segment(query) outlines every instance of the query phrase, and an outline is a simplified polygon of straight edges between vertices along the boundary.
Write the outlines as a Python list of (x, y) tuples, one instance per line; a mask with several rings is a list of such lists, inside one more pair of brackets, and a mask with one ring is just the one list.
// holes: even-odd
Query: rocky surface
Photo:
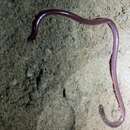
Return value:
[(15, 0), (1, 0), (0, 3), (0, 130), (110, 130), (113, 128), (110, 128), (103, 123), (98, 112), (98, 104), (104, 104), (107, 116), (112, 120), (116, 120), (119, 116), (115, 98), (113, 93), (109, 71), (109, 60), (111, 52), (112, 42), (112, 36), (110, 30), (106, 25), (102, 25), (93, 27), (79, 24), (71, 20), (59, 16), (55, 17), (48, 17), (40, 26), (37, 39), (33, 42), (28, 43), (26, 38), (30, 35), (32, 19), (40, 10), (50, 8), (62, 8), (76, 13), (86, 18), (103, 17), (111, 18), (117, 25), (120, 35), (120, 44), (118, 62), (118, 75), (121, 92), (126, 106), (126, 120), (117, 130), (130, 130), (130, 122), (129, 124), (130, 114), (130, 99), (130, 90), (129, 86), (130, 82), (129, 78), (130, 76), (130, 63), (129, 59), (130, 51), (130, 45), (129, 41), (130, 33), (129, 29), (130, 17), (130, 0), (74, 0), (36, 0), (27, 0), (23, 1)]

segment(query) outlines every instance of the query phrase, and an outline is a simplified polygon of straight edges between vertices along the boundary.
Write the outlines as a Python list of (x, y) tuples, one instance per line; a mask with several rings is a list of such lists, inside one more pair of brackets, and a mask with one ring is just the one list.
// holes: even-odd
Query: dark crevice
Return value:
[(67, 89), (63, 88), (63, 97), (66, 98), (66, 90)]
[(75, 112), (72, 106), (71, 108), (73, 115), (73, 123), (71, 129), (71, 130), (75, 130), (76, 117)]
[(41, 82), (41, 78), (43, 74), (43, 70), (41, 69), (37, 77), (36, 76), (36, 80), (37, 90)]

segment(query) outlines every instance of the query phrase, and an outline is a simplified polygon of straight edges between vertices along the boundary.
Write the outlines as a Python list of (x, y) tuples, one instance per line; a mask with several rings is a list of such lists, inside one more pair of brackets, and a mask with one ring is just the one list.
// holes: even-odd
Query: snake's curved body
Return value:
[(112, 53), (110, 59), (109, 66), (110, 64), (110, 73), (112, 81), (114, 93), (118, 103), (119, 111), (122, 113), (117, 121), (109, 121), (106, 116), (104, 110), (103, 106), (101, 105), (99, 105), (99, 112), (103, 120), (108, 126), (112, 127), (116, 127), (120, 126), (123, 122), (125, 118), (125, 109), (121, 94), (119, 88), (119, 84), (118, 84), (116, 68), (118, 51), (119, 45), (119, 35), (118, 30), (115, 24), (111, 19), (105, 18), (101, 18), (89, 19), (83, 18), (71, 12), (59, 9), (49, 9), (47, 10), (43, 10), (38, 13), (33, 21), (32, 26), (32, 30), (31, 34), (28, 38), (28, 40), (34, 40), (36, 37), (38, 32), (38, 28), (41, 21), (46, 17), (50, 15), (59, 15), (67, 17), (71, 19), (80, 23), (80, 24), (84, 24), (93, 26), (94, 25), (107, 24), (110, 28), (112, 32), (113, 38), (113, 44)]

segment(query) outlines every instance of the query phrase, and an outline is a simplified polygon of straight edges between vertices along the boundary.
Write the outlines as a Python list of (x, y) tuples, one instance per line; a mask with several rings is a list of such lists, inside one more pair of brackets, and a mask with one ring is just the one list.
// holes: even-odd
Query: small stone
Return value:
[(14, 86), (17, 84), (17, 80), (15, 79), (14, 79), (11, 84)]
[(27, 71), (27, 77), (29, 78), (33, 76), (33, 73), (31, 71)]

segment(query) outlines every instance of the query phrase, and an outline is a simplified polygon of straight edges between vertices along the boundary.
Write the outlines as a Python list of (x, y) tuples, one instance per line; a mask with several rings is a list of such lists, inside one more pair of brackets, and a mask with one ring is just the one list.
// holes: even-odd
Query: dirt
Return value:
[(129, 25), (130, 21), (130, 0), (76, 0), (74, 1), (70, 0), (64, 1), (66, 0), (27, 0), (23, 1), (15, 0), (1, 0), (0, 3), (0, 78), (0, 130), (109, 130), (113, 129), (104, 124), (98, 112), (98, 104), (104, 104), (106, 115), (111, 120), (117, 120), (120, 114), (114, 95), (109, 71), (109, 59), (111, 54), (112, 42), (112, 35), (110, 30), (107, 25), (103, 25), (91, 27), (90, 26), (82, 25), (71, 20), (59, 16), (55, 17), (54, 16), (46, 18), (46, 20), (41, 23), (37, 39), (33, 42), (28, 43), (26, 38), (30, 35), (32, 20), (37, 13), (41, 10), (49, 8), (58, 8), (71, 11), (85, 18), (106, 17), (112, 19), (117, 25), (120, 36), (120, 45), (118, 55), (118, 66), (117, 71), (120, 88), (126, 110), (126, 118), (122, 125), (115, 129), (120, 130), (129, 130), (130, 128), (129, 118), (130, 112), (129, 108), (130, 106), (130, 90), (129, 86), (130, 82), (129, 78), (130, 72), (130, 63), (129, 59), (130, 51), (129, 37), (130, 37)]

